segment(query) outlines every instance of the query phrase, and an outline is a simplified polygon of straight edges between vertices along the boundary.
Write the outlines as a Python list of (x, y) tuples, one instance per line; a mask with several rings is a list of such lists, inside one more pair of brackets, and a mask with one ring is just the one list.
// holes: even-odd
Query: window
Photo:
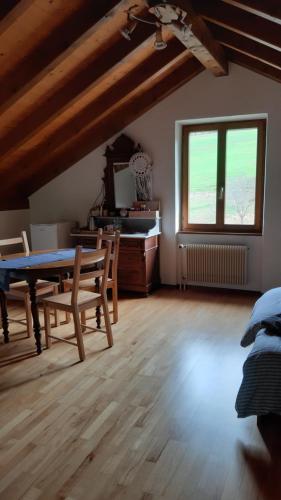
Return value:
[(212, 123), (213, 124), (183, 126), (182, 161), (182, 231), (258, 233), (262, 232), (262, 222), (265, 150), (265, 120), (255, 120), (253, 121)]

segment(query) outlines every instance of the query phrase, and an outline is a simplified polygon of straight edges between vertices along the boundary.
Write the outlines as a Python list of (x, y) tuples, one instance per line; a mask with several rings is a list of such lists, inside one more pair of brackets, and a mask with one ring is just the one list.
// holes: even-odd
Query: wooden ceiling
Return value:
[[(281, 83), (281, 0), (172, 0), (184, 15), (184, 19), (174, 21), (168, 5), (160, 6), (152, 0), (2, 0), (0, 4), (0, 206), (0, 210), (28, 207), (28, 196), (121, 130), (153, 106), (205, 69), (217, 76), (227, 75), (229, 60)], [(139, 23), (128, 42), (119, 32), (128, 25), (127, 11), (131, 6), (133, 14), (150, 20), (168, 19), (169, 23), (163, 29), (163, 37), (167, 43), (167, 49), (160, 51), (154, 49), (156, 25)], [(190, 27), (186, 32), (183, 28), (184, 24)]]

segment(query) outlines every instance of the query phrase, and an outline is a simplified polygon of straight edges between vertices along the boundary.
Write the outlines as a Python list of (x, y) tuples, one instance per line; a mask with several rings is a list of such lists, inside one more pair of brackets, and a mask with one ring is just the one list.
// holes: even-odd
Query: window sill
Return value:
[(264, 235), (260, 232), (235, 232), (215, 231), (209, 231), (197, 230), (181, 230), (176, 233), (178, 234), (200, 234), (209, 235), (238, 236), (262, 236)]

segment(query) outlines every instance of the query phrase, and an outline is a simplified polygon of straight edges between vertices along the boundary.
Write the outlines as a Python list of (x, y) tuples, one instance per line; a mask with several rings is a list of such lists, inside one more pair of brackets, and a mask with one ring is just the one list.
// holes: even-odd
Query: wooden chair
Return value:
[[(28, 337), (31, 337), (33, 332), (33, 324), (29, 291), (29, 287), (27, 281), (22, 281), (18, 282), (10, 283), (9, 291), (5, 292), (6, 298), (9, 299), (19, 299), (24, 301), (25, 306), (26, 320), (18, 320), (12, 319), (12, 321), (22, 324), (26, 324)], [(22, 231), (20, 237), (0, 240), (0, 247), (8, 246), (21, 245), (23, 248), (25, 255), (28, 256), (30, 252), (27, 236), (25, 231)], [(58, 284), (50, 282), (43, 280), (38, 280), (36, 287), (36, 296), (42, 296), (48, 294), (58, 294)], [(55, 315), (55, 323), (57, 326), (58, 322), (57, 315)]]
[[(73, 279), (72, 291), (59, 294), (55, 296), (43, 299), (44, 309), (46, 344), (48, 349), (51, 345), (51, 339), (54, 338), (61, 341), (69, 343), (78, 347), (80, 361), (85, 360), (85, 354), (82, 331), (82, 326), (93, 331), (97, 331), (97, 329), (88, 327), (81, 325), (80, 318), (80, 314), (91, 308), (102, 306), (105, 321), (106, 333), (109, 347), (113, 346), (113, 340), (107, 301), (106, 286), (108, 276), (111, 250), (111, 242), (107, 242), (107, 248), (82, 253), (82, 247), (77, 245), (76, 249)], [(59, 338), (51, 334), (50, 321), (50, 308), (64, 311), (73, 315), (74, 325), (75, 329), (74, 334), (77, 344), (67, 339)], [(94, 266), (95, 264), (102, 265), (103, 263), (103, 268), (99, 270), (101, 281), (100, 293), (79, 289), (81, 268), (85, 266)]]
[[(99, 228), (97, 238), (97, 249), (102, 248), (103, 244), (108, 242), (112, 242), (112, 250), (110, 258), (110, 262), (109, 275), (106, 284), (107, 289), (112, 289), (113, 313), (113, 323), (118, 323), (118, 283), (117, 279), (119, 251), (120, 243), (120, 232), (116, 231), (112, 235), (103, 233), (102, 229)], [(93, 271), (95, 272), (81, 274), (79, 288), (83, 290), (96, 291), (96, 284), (94, 280), (99, 278), (99, 271)], [(73, 279), (68, 279), (63, 282), (65, 291), (71, 291), (73, 284)], [(86, 323), (86, 317), (84, 312), (82, 318), (82, 323)]]

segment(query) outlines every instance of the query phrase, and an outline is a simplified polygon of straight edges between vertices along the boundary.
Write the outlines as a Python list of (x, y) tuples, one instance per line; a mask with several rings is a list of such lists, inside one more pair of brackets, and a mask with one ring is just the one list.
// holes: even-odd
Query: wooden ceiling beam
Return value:
[(73, 78), (67, 80), (64, 86), (54, 91), (52, 95), (46, 97), (42, 104), (37, 106), (36, 111), (18, 121), (17, 127), (12, 129), (0, 139), (0, 152), (1, 156), (0, 169), (4, 159), (4, 155), (11, 149), (24, 144), (49, 125), (66, 110), (74, 105), (86, 94), (93, 89), (105, 78), (108, 73), (114, 75), (115, 68), (119, 67), (132, 52), (143, 44), (147, 43), (155, 28), (149, 25), (144, 25), (142, 30), (138, 31), (130, 42), (122, 38), (105, 52), (101, 54), (98, 58), (91, 60), (88, 65), (75, 72)]
[(0, 31), (1, 35), (15, 23), (18, 18), (22, 16), (22, 15), (34, 2), (34, 0), (7, 0), (1, 3), (0, 8)]
[[(48, 54), (49, 47), (52, 43), (49, 36), (62, 26), (67, 19), (76, 13), (79, 21), (79, 13), (89, 4), (90, 6), (90, 0), (71, 0), (71, 2), (66, 2), (66, 0), (21, 0), (9, 14), (3, 19), (4, 29), (0, 31), (0, 50), (1, 56), (0, 75), (1, 79), (13, 72), (18, 65), (28, 61), (28, 57), (32, 54), (37, 55), (37, 59), (44, 59), (45, 54), (44, 48)], [(43, 49), (42, 46), (44, 40), (49, 42)], [(2, 81), (0, 90), (3, 91), (4, 82)], [(23, 77), (18, 72), (18, 78)], [(34, 59), (34, 65), (38, 61)]]
[(260, 0), (223, 0), (224, 2), (237, 7), (245, 11), (256, 15), (268, 20), (276, 23), (281, 24), (281, 7), (280, 0), (266, 0), (268, 1)]
[[(105, 92), (78, 113), (71, 119), (64, 123), (62, 127), (48, 135), (44, 141), (26, 154), (19, 157), (17, 161), (12, 160), (18, 157), (11, 153), (12, 162), (1, 162), (1, 177), (12, 167), (15, 170), (21, 170), (24, 177), (26, 172), (34, 166), (39, 164), (44, 157), (54, 154), (59, 147), (67, 147), (68, 142), (72, 142), (74, 133), (76, 138), (99, 122), (110, 117), (115, 108), (130, 98), (134, 94), (140, 91), (141, 86), (146, 87), (151, 86), (153, 82), (161, 73), (167, 72), (168, 66), (179, 64), (182, 57), (186, 61), (192, 56), (176, 38), (170, 40), (166, 50), (159, 53), (153, 50), (150, 56), (141, 63), (120, 80), (113, 85)], [(153, 47), (153, 38), (150, 43)]]
[(202, 18), (194, 11), (191, 4), (188, 0), (180, 1), (175, 4), (182, 8), (182, 12), (185, 16), (183, 22), (173, 21), (174, 11), (169, 5), (164, 5), (150, 8), (150, 11), (159, 19), (165, 19), (165, 23), (171, 23), (166, 25), (183, 44), (201, 63), (205, 68), (210, 70), (215, 76), (222, 76), (228, 74), (228, 64), (223, 49), (213, 37)]
[[(42, 42), (34, 48), (27, 58), (23, 58), (20, 64), (15, 65), (9, 73), (4, 75), (0, 91), (0, 122), (3, 129), (7, 123), (13, 126), (12, 120), (13, 116), (12, 111), (13, 106), (17, 114), (22, 112), (23, 104), (33, 103), (34, 97), (38, 100), (38, 90), (43, 79), (48, 80), (48, 91), (55, 78), (55, 73), (62, 70), (61, 66), (63, 62), (69, 61), (71, 66), (71, 58), (73, 58), (73, 64), (78, 62), (79, 49), (88, 43), (95, 43), (94, 35), (98, 30), (101, 37), (100, 29), (103, 25), (106, 31), (106, 26), (112, 21), (112, 17), (116, 11), (115, 7), (121, 5), (120, 0), (111, 0), (105, 3), (98, 3), (94, 9), (92, 3), (88, 0), (84, 1), (84, 8), (82, 8), (83, 0), (76, 0), (69, 5), (69, 10), (62, 23), (58, 25), (55, 29), (51, 30), (47, 38), (43, 38)], [(5, 123), (5, 112), (8, 119)], [(108, 13), (108, 17), (104, 16)], [(71, 71), (71, 67), (67, 70)]]
[(29, 202), (28, 197), (24, 198), (22, 196), (20, 192), (17, 197), (17, 193), (13, 193), (13, 196), (9, 196), (5, 197), (1, 195), (0, 202), (0, 211), (14, 210), (27, 209), (29, 208)]
[(219, 0), (196, 0), (196, 9), (201, 16), (205, 19), (254, 40), (274, 49), (281, 51), (281, 46), (280, 27), (275, 23), (268, 21), (248, 12), (244, 12), (236, 7), (227, 4)]
[(241, 53), (237, 51), (232, 49), (228, 49), (228, 55), (230, 60), (235, 63), (268, 78), (269, 78), (281, 84), (281, 70), (270, 66), (258, 60)]
[(208, 25), (213, 34), (220, 43), (226, 47), (231, 48), (242, 53), (260, 61), (265, 64), (272, 66), (278, 69), (281, 69), (281, 52), (259, 43), (246, 37), (239, 35), (234, 32), (212, 23), (208, 22)]
[(52, 158), (47, 160), (33, 171), (29, 172), (29, 176), (24, 180), (21, 185), (16, 183), (16, 175), (15, 178), (15, 184), (20, 191), (26, 195), (30, 195), (45, 184), (71, 166), (128, 125), (187, 82), (204, 70), (204, 67), (194, 58), (188, 58), (188, 60), (182, 60), (180, 65), (176, 69), (173, 65), (169, 65), (167, 74), (161, 74), (154, 82), (153, 86), (128, 101), (113, 112), (109, 119), (104, 121), (88, 130), (77, 141), (74, 137), (70, 147)]

